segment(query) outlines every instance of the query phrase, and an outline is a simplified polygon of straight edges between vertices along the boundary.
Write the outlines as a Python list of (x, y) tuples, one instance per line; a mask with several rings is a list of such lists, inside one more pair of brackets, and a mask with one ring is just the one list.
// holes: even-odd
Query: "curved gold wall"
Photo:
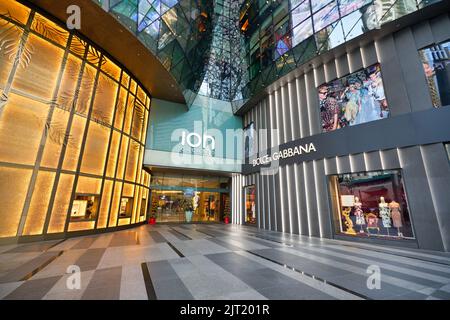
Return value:
[(147, 122), (150, 108), (150, 98), (134, 79), (112, 61), (99, 49), (36, 12), (14, 1), (0, 0), (0, 238), (22, 236), (61, 234), (74, 231), (101, 229), (136, 223), (144, 220), (149, 190), (149, 174), (142, 169)]

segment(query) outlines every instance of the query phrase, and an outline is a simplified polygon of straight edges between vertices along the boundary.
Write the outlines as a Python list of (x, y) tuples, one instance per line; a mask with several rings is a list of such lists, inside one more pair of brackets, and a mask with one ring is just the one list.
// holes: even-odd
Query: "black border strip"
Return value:
[(173, 244), (168, 241), (166, 242), (172, 249), (172, 250), (176, 252), (180, 258), (184, 258), (185, 257)]
[(287, 269), (291, 270), (306, 276), (323, 283), (334, 287), (361, 298), (367, 300), (373, 300), (373, 299), (369, 297), (346, 288), (339, 285), (316, 276), (297, 269), (293, 267), (277, 261), (263, 256), (248, 250), (243, 250), (246, 252), (253, 255), (276, 264), (282, 266)]
[(28, 280), (36, 274), (43, 269), (48, 265), (59, 257), (64, 253), (64, 251), (60, 251), (58, 254), (53, 257), (49, 258), (48, 260), (38, 267), (19, 280), (22, 281), (26, 281)]
[(144, 279), (145, 286), (148, 298), (148, 300), (158, 300), (154, 288), (151, 278), (150, 273), (148, 269), (147, 263), (143, 262), (142, 264), (141, 262), (141, 267)]
[(202, 231), (198, 229), (196, 229), (194, 230), (200, 233), (202, 233), (206, 235), (211, 237), (215, 238), (217, 237), (213, 235), (206, 232)]
[(181, 232), (175, 229), (171, 228), (169, 229), (177, 233), (178, 234), (179, 234), (184, 237), (188, 240), (193, 240), (192, 238)]

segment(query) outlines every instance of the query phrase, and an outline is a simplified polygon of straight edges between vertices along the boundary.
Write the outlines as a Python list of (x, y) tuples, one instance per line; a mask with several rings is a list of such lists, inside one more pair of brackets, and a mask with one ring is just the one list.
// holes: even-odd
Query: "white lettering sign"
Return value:
[(201, 146), (205, 149), (210, 148), (208, 149), (214, 150), (215, 148), (215, 140), (213, 136), (204, 134), (203, 137), (196, 133), (189, 133), (187, 134), (184, 130), (182, 133), (181, 140), (181, 144), (183, 145), (187, 145), (193, 148), (197, 148)]
[(308, 154), (313, 152), (317, 152), (317, 151), (313, 143), (306, 143), (308, 144), (292, 147), (275, 152), (271, 155), (265, 155), (261, 157), (257, 158), (252, 161), (253, 167), (267, 164), (273, 161), (276, 161), (280, 159), (284, 159), (292, 157), (297, 155)]

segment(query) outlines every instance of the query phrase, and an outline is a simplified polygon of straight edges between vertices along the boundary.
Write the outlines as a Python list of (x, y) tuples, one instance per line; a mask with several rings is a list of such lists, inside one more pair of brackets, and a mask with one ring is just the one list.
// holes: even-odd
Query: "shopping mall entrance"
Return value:
[(172, 222), (176, 223), (205, 222), (217, 222), (224, 221), (225, 216), (229, 216), (231, 210), (229, 190), (229, 177), (205, 176), (197, 176), (186, 174), (176, 174), (156, 173), (152, 175), (151, 186), (151, 194), (150, 215), (156, 218), (156, 223), (165, 223)]

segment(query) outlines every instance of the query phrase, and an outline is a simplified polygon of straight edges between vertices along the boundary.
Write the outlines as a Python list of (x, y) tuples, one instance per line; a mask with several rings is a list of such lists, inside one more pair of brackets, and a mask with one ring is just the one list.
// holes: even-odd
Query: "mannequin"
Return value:
[(389, 228), (391, 228), (391, 218), (390, 209), (388, 205), (385, 201), (385, 199), (384, 197), (380, 197), (379, 209), (379, 213), (382, 220), (383, 227), (387, 229), (388, 234), (389, 236)]
[(356, 224), (360, 226), (360, 229), (359, 232), (364, 234), (363, 225), (365, 225), (365, 220), (362, 208), (362, 204), (357, 196), (356, 198), (355, 196), (354, 209), (355, 210), (354, 212), (356, 219)]
[(399, 237), (403, 237), (403, 235), (400, 229), (402, 226), (402, 220), (400, 210), (400, 204), (395, 201), (391, 201), (389, 204), (389, 207), (391, 211), (391, 215), (394, 227), (397, 228), (398, 234)]

